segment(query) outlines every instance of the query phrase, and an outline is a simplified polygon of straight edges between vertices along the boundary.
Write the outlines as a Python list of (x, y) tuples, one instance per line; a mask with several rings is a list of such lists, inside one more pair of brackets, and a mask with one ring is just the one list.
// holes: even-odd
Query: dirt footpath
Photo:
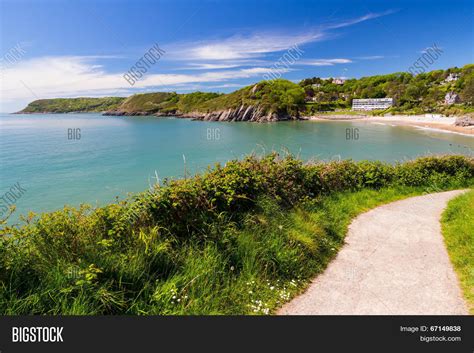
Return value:
[(451, 315), (468, 314), (468, 310), (444, 244), (439, 219), (448, 201), (464, 191), (450, 191), (410, 198), (385, 205), (374, 209), (357, 217), (351, 224), (343, 247), (324, 273), (314, 279), (307, 291), (284, 306), (279, 310), (278, 315), (382, 315)]

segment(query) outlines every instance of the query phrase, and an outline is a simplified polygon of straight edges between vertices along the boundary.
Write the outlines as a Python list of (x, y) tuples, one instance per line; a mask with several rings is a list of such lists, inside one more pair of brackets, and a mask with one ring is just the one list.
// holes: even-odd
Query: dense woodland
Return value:
[[(333, 83), (333, 79), (322, 79), (318, 77), (309, 78), (301, 81), (300, 85), (304, 88), (307, 99), (313, 101), (310, 111), (314, 112), (319, 111), (350, 108), (353, 98), (383, 98), (387, 97), (394, 98), (395, 106), (391, 109), (396, 112), (416, 113), (435, 112), (440, 112), (448, 114), (453, 114), (464, 111), (470, 111), (474, 105), (474, 64), (470, 64), (460, 68), (455, 67), (444, 70), (437, 70), (419, 74), (415, 76), (407, 72), (401, 72), (384, 75), (380, 75), (347, 80), (341, 85)], [(446, 106), (444, 99), (447, 92), (453, 92), (459, 95), (460, 102), (453, 106)], [(458, 76), (458, 79), (450, 82), (445, 81), (451, 75)]]

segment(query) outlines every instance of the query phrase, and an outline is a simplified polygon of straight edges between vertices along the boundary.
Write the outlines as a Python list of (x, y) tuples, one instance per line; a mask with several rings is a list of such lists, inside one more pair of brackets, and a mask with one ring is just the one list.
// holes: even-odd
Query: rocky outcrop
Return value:
[(147, 115), (162, 116), (174, 116), (182, 118), (189, 118), (197, 120), (210, 121), (229, 121), (233, 122), (238, 121), (261, 122), (271, 122), (287, 120), (299, 120), (300, 116), (294, 116), (284, 113), (268, 112), (262, 107), (257, 105), (255, 106), (250, 106), (242, 105), (237, 108), (232, 108), (210, 112), (201, 112), (197, 111), (184, 113), (178, 111), (172, 112), (154, 112), (156, 113), (148, 112), (139, 112), (111, 111), (106, 112), (102, 115), (117, 116), (143, 116)]
[(110, 110), (112, 111), (107, 111), (102, 114), (102, 115), (109, 116), (146, 116), (153, 115), (153, 113), (141, 111), (131, 112), (116, 110)]
[(448, 105), (449, 105), (461, 102), (460, 101), (460, 99), (459, 95), (454, 92), (448, 92), (445, 96), (445, 104)]
[(181, 117), (207, 121), (229, 121), (233, 122), (238, 121), (261, 122), (270, 122), (286, 120), (296, 120), (300, 118), (298, 116), (294, 117), (287, 114), (272, 112), (266, 112), (261, 106), (248, 106), (242, 105), (239, 107), (205, 113), (199, 112), (194, 112), (178, 115)]
[(457, 117), (455, 121), (455, 126), (459, 126), (464, 127), (474, 126), (474, 118), (470, 116), (460, 116), (462, 117)]

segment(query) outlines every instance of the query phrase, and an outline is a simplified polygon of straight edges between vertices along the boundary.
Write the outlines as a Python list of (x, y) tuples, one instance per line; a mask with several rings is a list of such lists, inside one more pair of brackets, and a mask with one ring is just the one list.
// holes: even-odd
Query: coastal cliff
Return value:
[(300, 110), (304, 105), (304, 92), (301, 87), (289, 81), (283, 80), (277, 80), (270, 82), (262, 82), (228, 94), (222, 94), (198, 92), (189, 94), (161, 93), (142, 94), (131, 96), (115, 109), (107, 111), (103, 115), (120, 116), (145, 116), (149, 115), (160, 116), (171, 116), (209, 121), (234, 121), (271, 122), (285, 120), (299, 120)]
[[(262, 81), (227, 94), (204, 92), (181, 94), (174, 92), (162, 92), (135, 94), (129, 97), (41, 99), (30, 103), (20, 114), (41, 113), (100, 112), (105, 115), (122, 116), (172, 116), (211, 121), (239, 121), (268, 122), (286, 120), (297, 120), (304, 116), (316, 116), (322, 113), (335, 112), (350, 112), (353, 98), (393, 98), (395, 104), (388, 109), (370, 111), (371, 115), (391, 114), (406, 115), (439, 114), (447, 116), (463, 116), (474, 112), (474, 64), (468, 64), (461, 68), (450, 68), (446, 70), (438, 70), (414, 76), (409, 73), (396, 73), (343, 80), (323, 79), (316, 77), (305, 79), (298, 84), (283, 79)], [(453, 97), (457, 98), (452, 102)]]
[(192, 118), (197, 120), (210, 121), (238, 121), (261, 122), (272, 122), (286, 120), (294, 120), (299, 119), (299, 115), (293, 116), (286, 113), (270, 112), (266, 112), (261, 106), (249, 106), (241, 105), (240, 107), (236, 108), (206, 113), (194, 112), (182, 114), (177, 114), (177, 116), (185, 118)]
[(209, 121), (229, 121), (233, 122), (238, 121), (261, 122), (271, 122), (287, 120), (298, 120), (300, 115), (292, 116), (288, 114), (275, 112), (267, 112), (262, 107), (256, 106), (249, 106), (241, 105), (241, 107), (209, 112), (202, 112), (196, 111), (184, 113), (179, 111), (166, 112), (158, 112), (151, 114), (145, 111), (128, 112), (124, 111), (110, 111), (103, 113), (103, 115), (110, 116), (147, 116), (151, 115), (158, 116), (174, 116), (180, 118), (188, 118), (196, 120)]

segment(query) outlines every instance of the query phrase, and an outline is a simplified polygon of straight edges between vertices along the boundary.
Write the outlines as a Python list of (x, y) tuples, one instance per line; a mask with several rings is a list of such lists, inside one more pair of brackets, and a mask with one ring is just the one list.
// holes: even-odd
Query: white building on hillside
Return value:
[(352, 104), (352, 110), (360, 110), (364, 111), (375, 110), (382, 110), (390, 108), (393, 104), (393, 98), (374, 98), (372, 99), (353, 99)]
[(449, 82), (456, 81), (460, 78), (460, 75), (455, 73), (450, 73), (445, 80), (445, 82)]
[(343, 78), (334, 78), (332, 82), (332, 83), (340, 85), (344, 84), (346, 80)]

